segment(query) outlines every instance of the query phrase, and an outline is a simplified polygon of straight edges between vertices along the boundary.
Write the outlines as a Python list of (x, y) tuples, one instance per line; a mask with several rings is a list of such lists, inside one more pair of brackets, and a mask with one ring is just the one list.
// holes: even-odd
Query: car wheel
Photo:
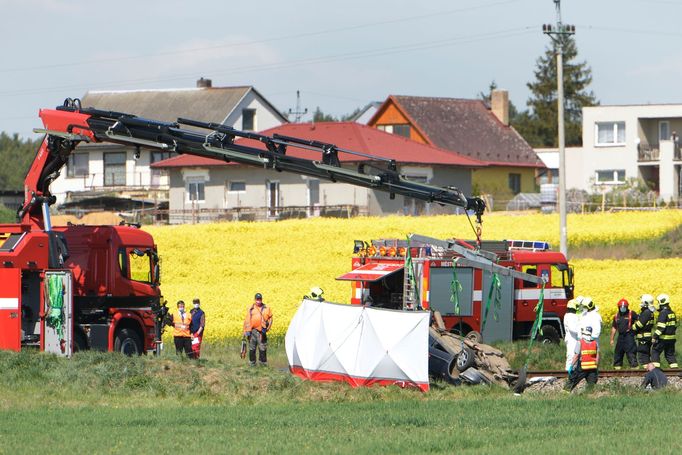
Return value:
[(475, 353), (469, 348), (465, 346), (463, 350), (458, 354), (456, 362), (456, 366), (459, 371), (462, 372), (473, 366), (475, 362)]
[(475, 331), (470, 331), (470, 332), (466, 334), (465, 338), (470, 341), (474, 343), (480, 343), (482, 340), (482, 336), (479, 332)]

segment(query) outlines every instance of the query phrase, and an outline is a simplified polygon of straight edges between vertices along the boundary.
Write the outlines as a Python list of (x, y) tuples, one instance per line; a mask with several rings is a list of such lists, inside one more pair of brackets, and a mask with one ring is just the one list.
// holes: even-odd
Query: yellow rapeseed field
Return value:
[[(255, 292), (263, 293), (265, 302), (275, 311), (273, 333), (283, 334), (302, 297), (313, 285), (322, 287), (328, 300), (347, 303), (350, 298), (350, 283), (335, 281), (336, 277), (350, 270), (353, 239), (362, 239), (403, 237), (414, 232), (441, 238), (473, 238), (466, 216), (409, 217), (393, 217), (379, 218), (293, 220), (274, 223), (251, 223), (247, 222), (155, 227), (145, 227), (156, 239), (162, 259), (162, 292), (174, 309), (176, 300), (200, 297), (208, 318), (206, 335), (208, 340), (240, 336), (247, 306), (251, 304)], [(682, 259), (639, 261), (575, 261), (577, 280), (577, 293), (592, 296), (604, 312), (605, 319), (612, 315), (617, 300), (623, 295), (634, 302), (642, 293), (669, 293), (674, 303), (682, 301), (682, 285), (678, 277)], [(654, 213), (627, 213), (569, 216), (569, 236), (572, 244), (614, 244), (659, 236), (682, 223), (682, 211), (663, 211)], [(486, 239), (527, 239), (548, 240), (556, 247), (558, 243), (558, 217), (553, 215), (495, 215), (485, 217), (483, 234)]]

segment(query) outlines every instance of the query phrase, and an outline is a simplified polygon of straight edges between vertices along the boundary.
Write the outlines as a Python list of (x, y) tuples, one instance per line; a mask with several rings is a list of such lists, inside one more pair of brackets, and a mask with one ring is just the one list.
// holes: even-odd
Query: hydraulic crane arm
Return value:
[[(388, 192), (392, 198), (397, 194), (421, 200), (460, 207), (474, 212), (479, 220), (485, 209), (485, 204), (480, 198), (468, 198), (456, 187), (439, 187), (409, 180), (398, 173), (395, 160), (347, 150), (332, 144), (279, 135), (268, 136), (239, 130), (220, 124), (181, 119), (173, 123), (147, 119), (128, 114), (81, 107), (79, 100), (68, 100), (55, 110), (40, 110), (45, 129), (35, 130), (47, 135), (26, 178), (25, 203), (18, 213), (23, 222), (43, 225), (38, 203), (54, 203), (48, 186), (57, 176), (72, 150), (80, 142), (106, 142), (194, 155), (299, 174), (335, 182), (341, 182)], [(339, 152), (367, 158), (369, 162), (359, 164), (357, 170), (341, 166)], [(320, 160), (310, 160), (286, 154), (289, 147), (305, 149), (320, 153)], [(250, 139), (254, 145), (235, 144), (237, 138)]]

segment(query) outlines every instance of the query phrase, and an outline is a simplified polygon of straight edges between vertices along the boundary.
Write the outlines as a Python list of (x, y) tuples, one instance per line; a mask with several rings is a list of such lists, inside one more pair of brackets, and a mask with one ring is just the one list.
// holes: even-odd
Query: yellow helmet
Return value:
[(573, 298), (575, 299), (570, 299), (567, 303), (566, 308), (569, 309), (577, 310), (578, 304), (577, 298)]
[(314, 287), (310, 289), (311, 295), (311, 297), (314, 299), (320, 298), (324, 292), (320, 287)]

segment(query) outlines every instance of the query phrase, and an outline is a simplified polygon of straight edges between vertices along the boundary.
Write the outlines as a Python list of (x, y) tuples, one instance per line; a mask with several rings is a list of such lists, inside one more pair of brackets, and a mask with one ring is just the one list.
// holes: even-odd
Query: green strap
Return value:
[(64, 323), (63, 302), (63, 288), (62, 277), (58, 275), (51, 275), (48, 279), (48, 284), (49, 310), (46, 316), (46, 324), (50, 327), (56, 330), (60, 339), (63, 339), (63, 327)]
[(495, 320), (497, 321), (499, 317), (498, 313), (501, 308), (501, 283), (498, 275), (495, 271), (492, 275), (492, 278), (490, 287), (486, 301), (481, 328), (481, 333), (484, 330), (486, 323), (490, 307), (491, 301), (493, 301), (494, 310), (493, 315)]
[(532, 346), (536, 337), (538, 333), (542, 336), (542, 329), (541, 331), (544, 309), (544, 296), (545, 282), (543, 281), (540, 294), (538, 303), (535, 309), (536, 316), (531, 331), (527, 354), (526, 359), (524, 364), (524, 368), (527, 368), (529, 361), (531, 353)]
[(458, 279), (456, 271), (457, 266), (456, 259), (453, 263), (453, 277), (450, 285), (451, 295), (450, 300), (454, 305), (454, 315), (460, 315), (461, 311), (460, 304), (459, 294), (462, 290), (462, 286)]
[(413, 265), (411, 255), (410, 239), (407, 235), (407, 247), (405, 259), (405, 268), (407, 271), (407, 278), (415, 294), (416, 305), (417, 309), (421, 309), (420, 298), (419, 292), (417, 288), (417, 285), (414, 273)]

